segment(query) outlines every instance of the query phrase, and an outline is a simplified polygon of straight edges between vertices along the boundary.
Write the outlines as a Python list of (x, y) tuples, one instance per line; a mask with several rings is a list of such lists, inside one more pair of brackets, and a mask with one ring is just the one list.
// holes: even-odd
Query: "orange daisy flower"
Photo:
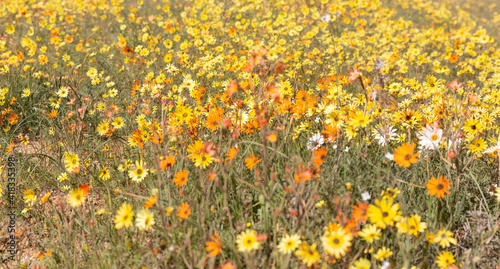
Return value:
[(326, 160), (327, 154), (327, 150), (323, 147), (320, 148), (315, 150), (314, 149), (313, 161), (315, 166), (318, 167)]
[(157, 203), (157, 197), (156, 195), (153, 197), (154, 196), (150, 196), (148, 201), (146, 201), (143, 207), (147, 209), (152, 207), (153, 206)]
[(324, 135), (325, 140), (332, 142), (336, 140), (340, 135), (340, 131), (335, 125), (331, 124), (327, 124), (325, 127), (325, 130), (322, 131), (323, 137)]
[(294, 176), (295, 180), (295, 183), (298, 184), (311, 180), (313, 177), (313, 171), (312, 173), (311, 169), (305, 169), (305, 167), (301, 166), (299, 166), (299, 170), (298, 168)]
[(367, 213), (367, 212), (369, 205), (365, 203), (357, 201), (357, 205), (353, 205), (352, 218), (355, 222), (359, 223), (362, 222), (362, 223), (366, 222), (368, 218)]
[(18, 114), (14, 113), (10, 114), (7, 118), (8, 118), (8, 121), (10, 125), (14, 125), (16, 122), (17, 124), (17, 122), (19, 118)]
[(186, 202), (182, 204), (181, 205), (178, 210), (177, 215), (181, 220), (184, 219), (188, 219), (189, 215), (191, 214), (191, 210), (189, 204)]
[(130, 55), (133, 51), (133, 48), (129, 46), (124, 46), (122, 49), (122, 54), (126, 55)]
[(250, 157), (246, 158), (245, 159), (245, 165), (248, 169), (252, 170), (255, 165), (261, 161), (255, 156), (251, 153), (250, 152)]
[(418, 161), (417, 157), (421, 154), (419, 153), (413, 153), (413, 152), (415, 148), (415, 144), (413, 143), (410, 145), (409, 143), (405, 143), (399, 147), (395, 150), (394, 156), (394, 160), (399, 166), (403, 166), (407, 168), (412, 164)]
[(219, 128), (219, 126), (222, 121), (222, 119), (224, 112), (222, 108), (217, 108), (219, 109), (212, 109), (209, 113), (205, 122), (206, 127), (211, 130), (213, 131)]
[(84, 196), (87, 196), (91, 188), (90, 186), (86, 184), (82, 184), (79, 188), (81, 190), (82, 190)]
[(457, 54), (451, 54), (448, 60), (450, 61), (448, 62), (454, 63), (458, 61), (459, 57)]
[(172, 168), (176, 161), (174, 156), (170, 155), (171, 156), (165, 156), (160, 162), (160, 170), (163, 171), (163, 170)]
[(176, 186), (180, 186), (179, 187), (186, 184), (188, 180), (188, 177), (189, 171), (183, 170), (179, 170), (175, 175), (173, 181), (176, 185)]
[(446, 177), (440, 176), (439, 177), (436, 181), (436, 178), (432, 177), (426, 185), (430, 195), (432, 196), (436, 195), (438, 199), (439, 198), (444, 198), (445, 194), (449, 194), (450, 193), (448, 189), (450, 188), (452, 184)]
[(221, 240), (220, 239), (218, 232), (216, 232), (215, 235), (210, 235), (210, 239), (211, 237), (212, 241), (207, 241), (205, 250), (211, 253), (208, 254), (209, 257), (214, 257), (220, 254), (222, 249), (223, 244)]
[(233, 160), (236, 156), (239, 151), (239, 149), (235, 147), (233, 147), (227, 152), (226, 157), (227, 155), (227, 160)]

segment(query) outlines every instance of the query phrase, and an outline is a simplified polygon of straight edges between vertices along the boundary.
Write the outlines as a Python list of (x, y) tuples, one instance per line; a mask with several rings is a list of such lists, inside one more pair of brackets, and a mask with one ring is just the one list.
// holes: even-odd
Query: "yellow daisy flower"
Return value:
[(127, 203), (123, 203), (119, 210), (118, 209), (117, 214), (114, 219), (115, 227), (115, 229), (120, 229), (124, 227), (129, 228), (131, 224), (132, 226), (132, 221), (134, 214), (133, 207)]

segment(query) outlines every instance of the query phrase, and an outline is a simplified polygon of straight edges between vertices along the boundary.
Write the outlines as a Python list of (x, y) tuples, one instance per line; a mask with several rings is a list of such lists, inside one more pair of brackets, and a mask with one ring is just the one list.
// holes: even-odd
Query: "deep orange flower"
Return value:
[(7, 118), (8, 118), (8, 121), (10, 125), (14, 125), (16, 122), (17, 124), (17, 122), (19, 118), (18, 114), (14, 113), (10, 114)]
[(312, 173), (311, 169), (304, 169), (302, 166), (294, 175), (296, 185), (297, 184), (299, 184), (303, 182), (311, 180), (313, 176), (313, 171)]
[(323, 147), (322, 147), (315, 150), (314, 149), (313, 161), (315, 166), (318, 167), (326, 160), (327, 154), (327, 150)]
[(335, 125), (331, 124), (327, 124), (325, 127), (325, 130), (322, 131), (323, 137), (324, 135), (325, 140), (328, 140), (332, 142), (336, 140), (340, 135), (340, 131)]
[(311, 98), (306, 91), (300, 89), (296, 96), (296, 108), (298, 113), (303, 113), (307, 110), (308, 106), (309, 103), (310, 105)]
[(421, 154), (419, 153), (413, 153), (413, 152), (415, 148), (415, 144), (413, 143), (410, 145), (409, 143), (405, 143), (399, 147), (395, 150), (394, 156), (394, 160), (399, 166), (403, 166), (407, 168), (412, 164), (418, 161), (417, 157)]
[(153, 198), (153, 196), (150, 196), (148, 201), (146, 201), (143, 207), (148, 209), (149, 208), (150, 208), (156, 204), (157, 202), (157, 197), (156, 194)]
[(78, 188), (82, 190), (84, 196), (87, 196), (91, 188), (90, 186), (86, 184), (83, 184)]
[(189, 219), (188, 218), (191, 213), (191, 210), (189, 204), (186, 202), (180, 206), (178, 210), (177, 215), (181, 220), (185, 219)]
[(176, 161), (175, 162), (175, 157), (172, 155), (167, 156), (163, 157), (161, 161), (160, 162), (160, 170), (163, 171), (163, 170), (172, 168)]
[(449, 62), (454, 63), (458, 61), (459, 57), (457, 54), (451, 54), (451, 56), (449, 58)]
[(151, 140), (152, 143), (157, 144), (161, 143), (162, 142), (162, 138), (163, 136), (160, 129), (158, 132), (158, 130), (154, 130), (153, 132), (152, 130), (152, 135), (150, 136)]
[(239, 149), (235, 147), (233, 147), (227, 152), (226, 157), (227, 155), (227, 160), (233, 160), (236, 156), (239, 151)]
[(218, 108), (216, 109), (212, 109), (209, 113), (205, 122), (205, 126), (209, 129), (213, 131), (219, 128), (220, 125), (222, 121), (223, 115), (224, 112), (222, 108)]
[(355, 221), (359, 224), (361, 222), (366, 222), (367, 218), (368, 220), (367, 212), (369, 205), (365, 203), (357, 201), (357, 206), (353, 204), (352, 219)]
[(450, 193), (448, 189), (450, 188), (452, 184), (446, 177), (440, 176), (439, 177), (436, 181), (436, 178), (432, 177), (426, 185), (430, 195), (432, 196), (437, 195), (437, 198), (444, 198), (445, 194), (449, 194)]
[(222, 249), (223, 244), (221, 240), (220, 239), (218, 232), (216, 232), (215, 235), (210, 235), (210, 239), (211, 237), (212, 241), (207, 241), (205, 250), (211, 253), (208, 254), (209, 257), (214, 257), (220, 254)]
[(126, 55), (130, 55), (133, 51), (133, 48), (129, 46), (124, 46), (122, 49), (122, 54)]
[(176, 185), (176, 186), (180, 186), (179, 187), (186, 184), (188, 180), (188, 177), (189, 171), (183, 170), (179, 170), (175, 175), (173, 181)]
[(246, 158), (245, 159), (245, 165), (248, 169), (252, 170), (255, 165), (261, 161), (255, 156), (251, 153), (250, 152), (250, 157)]
[(144, 130), (137, 129), (132, 131), (132, 135), (131, 136), (135, 144), (136, 144), (141, 148), (145, 147), (144, 146), (145, 139), (149, 139), (149, 137), (148, 133)]
[[(343, 224), (345, 230), (350, 232), (353, 236), (357, 236), (358, 230), (358, 223), (356, 219), (352, 218), (349, 218), (345, 215), (341, 217), (340, 216), (336, 216), (335, 218), (338, 222)], [(338, 229), (334, 229), (333, 231), (337, 230)], [(330, 229), (331, 231), (331, 226)]]

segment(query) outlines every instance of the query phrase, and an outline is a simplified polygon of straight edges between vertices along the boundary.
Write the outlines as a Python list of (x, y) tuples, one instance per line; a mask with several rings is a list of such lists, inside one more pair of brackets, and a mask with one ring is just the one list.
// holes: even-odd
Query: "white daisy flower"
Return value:
[(311, 137), (308, 143), (308, 149), (312, 150), (316, 150), (318, 148), (322, 145), (324, 144), (324, 139), (322, 135), (318, 133)]

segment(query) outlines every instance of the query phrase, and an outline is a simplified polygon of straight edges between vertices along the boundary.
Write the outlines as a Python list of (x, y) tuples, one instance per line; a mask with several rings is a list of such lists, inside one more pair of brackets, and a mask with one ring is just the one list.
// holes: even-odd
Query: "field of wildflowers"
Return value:
[[(500, 53), (496, 1), (378, 0), (178, 0), (4, 0), (0, 2), (0, 258), (2, 268), (368, 268), (500, 268)], [(8, 228), (12, 221), (10, 205), (15, 205), (15, 229)], [(15, 255), (8, 254), (14, 237)]]

